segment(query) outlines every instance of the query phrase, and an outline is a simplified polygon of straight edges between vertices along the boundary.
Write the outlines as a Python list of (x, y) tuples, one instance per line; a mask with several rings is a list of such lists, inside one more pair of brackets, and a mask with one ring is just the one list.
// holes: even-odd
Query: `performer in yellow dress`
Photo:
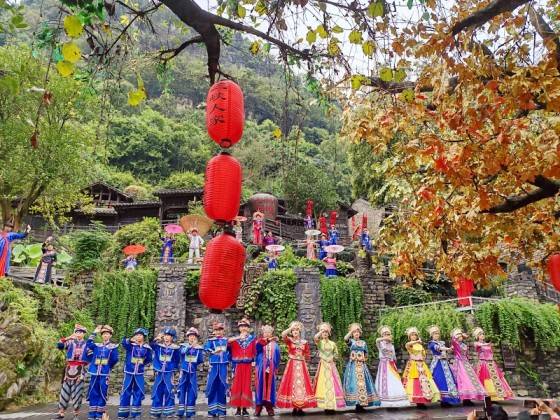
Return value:
[(325, 322), (318, 326), (318, 332), (314, 337), (314, 341), (318, 348), (320, 360), (314, 382), (314, 391), (317, 402), (317, 406), (324, 409), (328, 412), (332, 412), (338, 408), (345, 408), (345, 402), (344, 393), (340, 377), (336, 367), (335, 360), (338, 356), (337, 344), (329, 339), (332, 329), (331, 325)]
[(406, 348), (409, 353), (409, 359), (403, 373), (403, 384), (409, 399), (413, 403), (417, 404), (418, 408), (425, 408), (427, 403), (438, 402), (440, 399), (440, 394), (429, 369), (425, 362), (426, 353), (419, 336), (418, 330), (414, 327), (410, 327), (406, 331), (409, 340), (406, 344)]

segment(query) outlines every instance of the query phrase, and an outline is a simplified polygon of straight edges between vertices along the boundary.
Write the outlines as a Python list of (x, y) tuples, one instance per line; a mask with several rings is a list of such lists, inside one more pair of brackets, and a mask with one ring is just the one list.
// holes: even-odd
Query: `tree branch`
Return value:
[(453, 25), (452, 30), (452, 35), (457, 35), (462, 31), (470, 27), (479, 27), (495, 17), (505, 12), (510, 12), (522, 5), (527, 3), (532, 0), (495, 0), (486, 7), (475, 12), (471, 15)]
[[(171, 49), (163, 50), (159, 52), (159, 58), (167, 62), (175, 57), (187, 47), (190, 45), (197, 43), (204, 43), (202, 36), (196, 36), (186, 41), (176, 48)], [(169, 56), (165, 56), (169, 54)]]
[(539, 187), (536, 190), (524, 195), (507, 197), (504, 202), (487, 210), (483, 210), (482, 213), (496, 214), (501, 213), (508, 213), (513, 212), (528, 205), (539, 201), (543, 199), (554, 197), (560, 190), (560, 182), (549, 179), (539, 174), (531, 184)]
[(555, 49), (555, 53), (557, 64), (557, 66), (560, 70), (560, 40), (558, 35), (544, 19), (542, 15), (535, 10), (533, 6), (529, 6), (529, 14), (530, 20), (532, 24), (535, 28), (543, 40), (545, 45), (550, 49), (550, 45), (553, 45)]

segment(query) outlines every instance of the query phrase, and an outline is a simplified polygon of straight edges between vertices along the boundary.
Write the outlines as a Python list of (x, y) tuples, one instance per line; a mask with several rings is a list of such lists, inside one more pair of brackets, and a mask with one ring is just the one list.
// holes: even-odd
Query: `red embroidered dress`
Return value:
[(306, 359), (310, 359), (310, 348), (308, 342), (302, 339), (295, 340), (287, 336), (284, 340), (288, 349), (288, 362), (278, 390), (277, 407), (282, 408), (294, 408), (299, 409), (316, 407), (317, 405), (310, 377), (306, 363)]
[(256, 341), (254, 336), (250, 335), (243, 339), (238, 339), (229, 343), (231, 358), (234, 369), (233, 383), (231, 389), (230, 405), (234, 407), (242, 408), (253, 407), (253, 402), (251, 386), (252, 380), (252, 367), (256, 354)]

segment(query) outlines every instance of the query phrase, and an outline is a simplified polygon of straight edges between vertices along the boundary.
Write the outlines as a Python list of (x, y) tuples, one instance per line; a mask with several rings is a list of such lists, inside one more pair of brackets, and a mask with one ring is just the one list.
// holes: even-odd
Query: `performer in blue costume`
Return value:
[(150, 415), (155, 418), (166, 417), (172, 417), (175, 413), (175, 396), (173, 384), (173, 379), (174, 373), (178, 370), (180, 361), (180, 347), (173, 342), (176, 338), (176, 331), (172, 328), (165, 328), (162, 333), (157, 336), (151, 345), (154, 351), (153, 366), (156, 373), (155, 380), (152, 389), (152, 406), (150, 411)]
[(276, 251), (269, 251), (267, 256), (263, 259), (268, 265), (268, 270), (276, 270), (278, 267), (278, 262), (277, 258), (278, 256)]
[(145, 382), (144, 375), (145, 367), (152, 362), (153, 352), (151, 348), (145, 341), (148, 335), (148, 331), (143, 328), (138, 328), (131, 339), (123, 338), (122, 345), (126, 353), (124, 368), (124, 379), (120, 399), (120, 403), (118, 413), (118, 419), (124, 419), (130, 417), (135, 418), (141, 416), (141, 408), (142, 402), (145, 396), (144, 387)]
[(164, 264), (170, 264), (174, 262), (173, 247), (175, 240), (172, 234), (167, 233), (164, 238), (161, 239), (163, 243), (160, 258), (160, 262)]
[(372, 250), (371, 238), (370, 237), (369, 232), (367, 228), (364, 228), (361, 234), (360, 239), (360, 243), (363, 248), (368, 252)]
[[(88, 393), (86, 398), (89, 403), (89, 407), (88, 420), (101, 418), (106, 411), (107, 395), (109, 384), (109, 378), (111, 370), (119, 360), (118, 345), (109, 341), (113, 333), (113, 329), (107, 325), (102, 326), (97, 326), (93, 333), (86, 342), (86, 354), (84, 358), (89, 363), (88, 372), (90, 379)], [(100, 332), (102, 339), (102, 343), (95, 343), (95, 337)]]
[(206, 391), (206, 395), (208, 399), (208, 415), (211, 417), (225, 417), (226, 413), (226, 395), (228, 387), (227, 379), (228, 371), (228, 365), (230, 361), (230, 355), (227, 347), (228, 341), (224, 334), (224, 324), (218, 322), (213, 325), (214, 337), (210, 338), (205, 344), (204, 349), (209, 355), (210, 371), (209, 369)]
[(331, 245), (337, 245), (338, 241), (340, 237), (339, 231), (337, 230), (335, 225), (331, 225), (331, 227), (329, 231), (329, 240)]
[(327, 256), (327, 252), (324, 248), (331, 244), (330, 243), (325, 234), (321, 234), (321, 238), (319, 241), (319, 259), (320, 261), (324, 260)]
[(448, 361), (448, 357), (447, 353), (453, 349), (446, 346), (444, 341), (440, 339), (441, 335), (439, 327), (435, 325), (427, 329), (431, 338), (428, 344), (429, 349), (433, 355), (430, 367), (433, 379), (440, 392), (441, 398), (441, 407), (449, 407), (453, 405), (457, 405), (461, 403), (458, 393), (457, 385)]
[(262, 332), (262, 336), (257, 339), (256, 346), (255, 388), (255, 405), (256, 403), (255, 415), (260, 416), (263, 406), (265, 407), (269, 416), (274, 416), (274, 407), (276, 403), (276, 377), (281, 359), (280, 348), (278, 344), (278, 338), (273, 336), (274, 328), (269, 325), (265, 325), (261, 328)]
[(31, 230), (31, 228), (28, 224), (24, 233), (17, 233), (12, 232), (14, 226), (12, 222), (5, 222), (3, 228), (0, 232), (0, 277), (4, 277), (8, 273), (10, 268), (11, 246), (11, 242), (18, 239), (24, 239), (28, 235)]
[(186, 334), (188, 342), (180, 345), (181, 365), (181, 375), (178, 387), (179, 400), (178, 417), (186, 416), (188, 418), (195, 416), (195, 407), (198, 391), (197, 373), (198, 367), (204, 360), (204, 348), (198, 343), (199, 333), (196, 328), (191, 327)]

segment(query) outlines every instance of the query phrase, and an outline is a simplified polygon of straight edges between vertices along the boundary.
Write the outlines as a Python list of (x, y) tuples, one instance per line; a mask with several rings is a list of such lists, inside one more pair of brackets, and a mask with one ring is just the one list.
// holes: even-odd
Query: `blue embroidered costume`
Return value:
[(337, 229), (334, 226), (330, 228), (329, 235), (330, 245), (337, 245), (340, 235)]
[(360, 239), (360, 243), (365, 250), (367, 251), (371, 251), (372, 249), (371, 239), (369, 235), (369, 232), (365, 231), (361, 233)]
[(10, 267), (11, 249), (10, 245), (12, 241), (25, 238), (27, 236), (27, 232), (23, 233), (8, 232), (2, 231), (0, 234), (0, 277), (4, 277), (9, 271)]
[(209, 355), (210, 371), (209, 369), (206, 391), (206, 395), (208, 399), (208, 411), (209, 415), (214, 417), (225, 416), (226, 412), (226, 394), (228, 387), (227, 381), (228, 365), (230, 361), (230, 355), (227, 349), (228, 339), (222, 336), (218, 336), (209, 339), (205, 344), (204, 349)]
[[(180, 355), (180, 350), (179, 346), (175, 344), (165, 345), (163, 342), (159, 343), (154, 341), (151, 345), (154, 351), (153, 366), (156, 373), (155, 381), (152, 390), (152, 407), (150, 411), (151, 416), (155, 417), (168, 416), (173, 416), (175, 409), (175, 395), (173, 387), (173, 374), (179, 369)], [(175, 339), (176, 333), (174, 329), (166, 328), (162, 334), (170, 335)]]
[[(152, 348), (148, 344), (144, 343), (141, 345), (131, 342), (130, 339), (123, 338), (122, 345), (126, 352), (124, 371), (124, 379), (122, 388), (118, 413), (118, 418), (121, 419), (131, 417), (133, 418), (141, 416), (141, 409), (142, 401), (145, 397), (144, 386), (145, 382), (144, 375), (145, 367), (152, 362), (153, 354)], [(142, 334), (146, 337), (149, 333), (142, 328), (135, 331), (134, 335), (138, 334)]]
[[(180, 349), (181, 365), (181, 375), (178, 387), (179, 399), (179, 408), (177, 413), (179, 417), (193, 417), (195, 414), (195, 405), (198, 393), (197, 370), (199, 364), (203, 362), (204, 358), (204, 351), (203, 347), (197, 344), (193, 345), (186, 343), (181, 345)], [(187, 335), (191, 332), (196, 329), (190, 329)], [(195, 334), (198, 335), (198, 330)]]
[(165, 264), (166, 263), (174, 263), (173, 246), (175, 239), (169, 238), (161, 238), (161, 239), (163, 243), (160, 258), (160, 262)]
[[(255, 414), (260, 414), (264, 405), (270, 416), (274, 414), (273, 408), (276, 403), (276, 376), (281, 359), (280, 348), (276, 340), (272, 339), (266, 339), (261, 337), (256, 342), (256, 355), (255, 378), (255, 401), (256, 409)], [(268, 328), (272, 331), (272, 326)]]
[(442, 403), (451, 404), (460, 404), (460, 400), (455, 380), (449, 364), (445, 343), (444, 341), (439, 341), (431, 340), (427, 345), (433, 356), (430, 366), (433, 379), (439, 389)]
[(327, 256), (327, 252), (324, 248), (331, 244), (330, 243), (327, 239), (322, 239), (318, 241), (319, 245), (319, 259), (320, 261), (324, 260)]

